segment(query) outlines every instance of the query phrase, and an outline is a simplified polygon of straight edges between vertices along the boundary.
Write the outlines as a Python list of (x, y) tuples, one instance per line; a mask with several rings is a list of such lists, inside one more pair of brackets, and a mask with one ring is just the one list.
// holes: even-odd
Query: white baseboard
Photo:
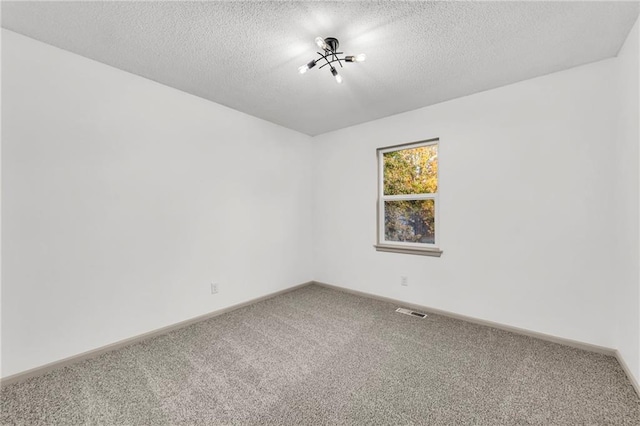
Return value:
[(637, 394), (640, 398), (640, 386), (637, 380), (631, 371), (628, 365), (618, 350), (615, 350), (615, 357), (625, 373), (631, 383)]
[(528, 330), (486, 320), (479, 319), (426, 306), (408, 303), (403, 301), (360, 291), (350, 289), (325, 283), (314, 281), (313, 283), (317, 285), (361, 296), (392, 303), (420, 311), (428, 312), (477, 324), (491, 327), (519, 334), (592, 352), (594, 352), (615, 357), (640, 398), (640, 386), (626, 363), (617, 349), (596, 345)]
[(138, 343), (144, 340), (170, 332), (241, 308), (300, 288), (311, 284), (314, 282), (307, 282), (285, 289), (281, 290), (237, 304), (202, 315), (145, 333), (69, 357), (2, 378), (0, 381), (0, 386), (5, 386), (47, 373), (54, 370), (96, 357), (105, 353), (119, 349), (123, 347)]
[(615, 356), (615, 349), (555, 336), (495, 322), (476, 318), (443, 310), (422, 305), (415, 304), (370, 293), (345, 288), (320, 282), (314, 281), (315, 284), (365, 297), (371, 298), (408, 307), (416, 310), (420, 310), (452, 318), (507, 331), (573, 347), (576, 348), (612, 356)]

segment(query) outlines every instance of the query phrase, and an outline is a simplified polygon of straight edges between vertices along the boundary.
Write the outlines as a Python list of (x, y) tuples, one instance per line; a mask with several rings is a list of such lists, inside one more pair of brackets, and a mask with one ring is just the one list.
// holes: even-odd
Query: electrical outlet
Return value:
[(218, 289), (218, 284), (216, 283), (211, 283), (211, 294), (217, 294), (219, 290)]
[(408, 286), (408, 277), (404, 276), (401, 276), (401, 278), (400, 282), (401, 286)]

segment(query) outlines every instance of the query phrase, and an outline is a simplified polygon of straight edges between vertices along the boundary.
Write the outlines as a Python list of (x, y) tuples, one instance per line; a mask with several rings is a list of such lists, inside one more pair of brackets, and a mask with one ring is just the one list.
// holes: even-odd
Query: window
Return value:
[(378, 149), (379, 190), (378, 199), (378, 235), (376, 247), (377, 251), (386, 251), (435, 256), (440, 256), (442, 252), (438, 247), (438, 139)]

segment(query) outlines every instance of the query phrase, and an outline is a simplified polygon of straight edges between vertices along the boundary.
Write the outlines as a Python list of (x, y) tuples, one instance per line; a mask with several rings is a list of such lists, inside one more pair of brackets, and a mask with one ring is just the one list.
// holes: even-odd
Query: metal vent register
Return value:
[(427, 314), (418, 312), (403, 308), (397, 308), (396, 311), (397, 312), (408, 315), (413, 316), (420, 318), (424, 318), (423, 319), (427, 317)]

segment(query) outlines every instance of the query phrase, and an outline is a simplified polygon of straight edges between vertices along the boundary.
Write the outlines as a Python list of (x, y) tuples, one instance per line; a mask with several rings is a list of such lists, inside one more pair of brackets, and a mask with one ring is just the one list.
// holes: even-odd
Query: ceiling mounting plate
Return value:
[(324, 39), (325, 42), (331, 51), (335, 52), (337, 51), (339, 46), (339, 42), (337, 38), (332, 37), (328, 37)]

